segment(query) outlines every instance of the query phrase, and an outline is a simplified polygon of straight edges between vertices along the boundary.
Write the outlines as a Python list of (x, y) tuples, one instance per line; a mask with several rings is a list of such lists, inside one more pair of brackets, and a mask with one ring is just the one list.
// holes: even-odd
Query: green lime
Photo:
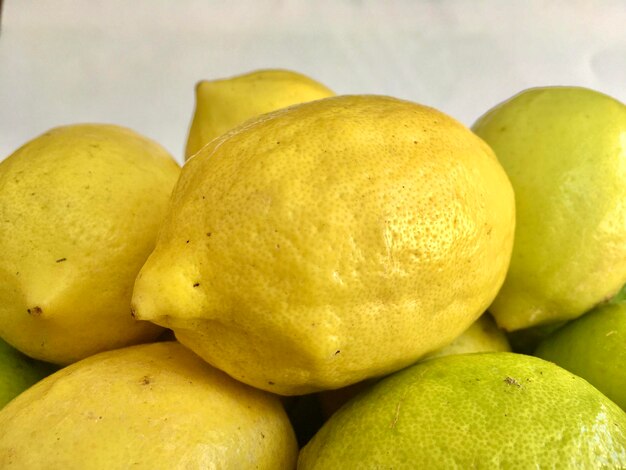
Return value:
[(587, 380), (626, 411), (626, 299), (603, 305), (566, 325), (541, 342), (535, 353), (539, 357), (553, 362)]
[(626, 413), (586, 381), (549, 362), (530, 356), (506, 352), (495, 352), (445, 356), (420, 363), (392, 375), (360, 394), (331, 417), (300, 453), (298, 469), (360, 469), (541, 468), (596, 468), (601, 467), (624, 468), (626, 464)]

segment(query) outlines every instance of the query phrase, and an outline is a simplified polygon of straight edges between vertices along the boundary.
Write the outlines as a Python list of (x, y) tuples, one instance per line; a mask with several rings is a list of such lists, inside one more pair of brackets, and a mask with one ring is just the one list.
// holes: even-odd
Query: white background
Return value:
[(523, 1), (519, 0), (430, 0), (426, 1), (304, 0), (245, 1), (199, 0), (4, 0), (0, 37), (0, 160), (30, 139), (54, 126), (82, 122), (110, 122), (130, 127), (162, 143), (180, 162), (194, 105), (194, 86), (198, 80), (221, 78), (261, 68), (287, 68), (310, 75), (339, 93), (370, 93), (387, 94), (434, 106), (469, 125), (490, 107), (527, 87), (546, 85), (580, 85), (590, 87), (626, 101), (626, 0)]

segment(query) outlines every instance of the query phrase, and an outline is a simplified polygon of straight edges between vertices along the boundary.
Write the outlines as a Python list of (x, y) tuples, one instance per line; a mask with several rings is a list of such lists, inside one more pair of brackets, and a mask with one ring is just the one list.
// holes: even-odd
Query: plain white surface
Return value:
[(54, 126), (82, 122), (108, 122), (127, 126), (160, 142), (181, 162), (194, 104), (194, 86), (198, 80), (222, 78), (261, 68), (287, 68), (310, 75), (339, 93), (368, 93), (387, 94), (436, 107), (469, 125), (490, 107), (527, 87), (547, 85), (578, 85), (591, 87), (626, 102), (626, 2), (622, 0), (522, 1), (494, 0), (362, 1), (335, 0), (213, 1), (203, 0), (4, 0), (0, 38), (0, 160), (30, 139)]

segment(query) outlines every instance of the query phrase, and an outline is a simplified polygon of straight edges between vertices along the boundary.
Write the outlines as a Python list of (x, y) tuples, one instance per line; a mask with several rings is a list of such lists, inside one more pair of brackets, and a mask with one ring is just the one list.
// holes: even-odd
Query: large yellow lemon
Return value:
[(405, 101), (381, 96), (339, 96), (301, 104), (259, 117), (213, 141), (185, 164), (156, 247), (137, 279), (133, 296), (135, 317), (173, 328), (178, 339), (211, 363), (243, 382), (282, 394), (299, 394), (342, 386), (396, 370), (451, 342), (485, 311), (503, 282), (511, 254), (514, 228), (514, 200), (511, 185), (490, 148), (460, 123), (436, 110)]

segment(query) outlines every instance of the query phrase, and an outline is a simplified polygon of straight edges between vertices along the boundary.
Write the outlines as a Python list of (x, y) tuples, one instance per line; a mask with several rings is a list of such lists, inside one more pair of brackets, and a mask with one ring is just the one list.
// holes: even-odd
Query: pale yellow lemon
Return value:
[(322, 84), (305, 75), (290, 70), (274, 69), (263, 69), (232, 77), (215, 80), (205, 80), (198, 83), (195, 90), (196, 104), (186, 147), (185, 158), (189, 158), (208, 142), (252, 117), (298, 103), (324, 98), (335, 94)]
[(170, 195), (180, 171), (178, 164), (160, 145), (126, 128), (100, 124), (82, 124), (55, 128), (30, 141), (0, 163), (0, 330), (0, 337), (29, 356), (58, 364), (67, 364), (100, 351), (154, 339), (163, 331), (154, 324), (133, 320), (130, 311), (130, 298), (135, 277), (154, 246)]
[(295, 467), (297, 447), (292, 428), (278, 398), (240, 383), (208, 365), (194, 354), (176, 342), (163, 342), (124, 348), (95, 355), (65, 368), (40, 382), (22, 394), (0, 411), (0, 467), (4, 469), (132, 469), (283, 469), (288, 470)]
[(178, 339), (212, 364), (245, 383), (282, 394), (299, 394), (340, 387), (399, 369), (452, 341), (483, 313), (503, 282), (513, 244), (514, 202), (510, 183), (489, 147), (457, 121), (434, 109), (384, 96), (340, 96), (300, 104), (259, 117), (211, 142), (185, 164), (155, 250), (138, 275), (132, 300), (135, 316), (173, 329)]

